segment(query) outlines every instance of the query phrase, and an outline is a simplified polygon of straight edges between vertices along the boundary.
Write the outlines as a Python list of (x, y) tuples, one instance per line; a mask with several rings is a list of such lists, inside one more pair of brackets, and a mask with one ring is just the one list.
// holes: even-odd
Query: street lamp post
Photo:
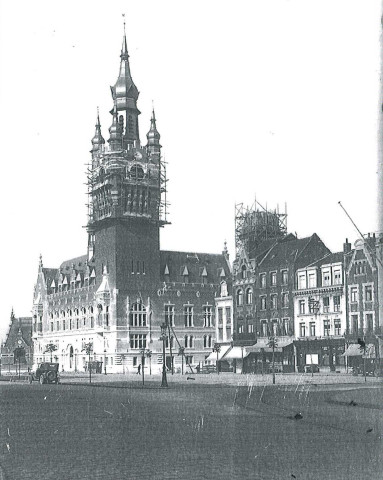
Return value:
[(104, 375), (107, 375), (106, 366), (106, 349), (104, 349)]
[(216, 352), (217, 356), (216, 365), (217, 374), (219, 374), (219, 358), (218, 360), (219, 353), (221, 349), (221, 348), (220, 344), (216, 343), (215, 343), (213, 347), (213, 352)]
[(268, 346), (272, 348), (272, 370), (273, 380), (273, 384), (275, 384), (275, 348), (278, 346), (276, 337), (274, 335), (273, 337), (269, 337), (269, 339)]
[(144, 374), (145, 356), (145, 350), (144, 348), (140, 350), (141, 358), (141, 363), (142, 379), (142, 383), (144, 387)]
[(241, 345), (241, 357), (242, 363), (241, 374), (244, 374), (244, 362), (243, 351), (244, 347), (245, 346)]
[(152, 374), (151, 369), (151, 361), (152, 351), (150, 349), (146, 349), (145, 354), (145, 355), (149, 360), (149, 372), (150, 376)]
[(178, 355), (181, 355), (181, 375), (185, 374), (184, 373), (184, 354), (185, 348), (181, 346), (180, 345)]
[(85, 344), (83, 349), (81, 350), (84, 351), (85, 351), (88, 356), (88, 360), (89, 376), (89, 381), (91, 384), (91, 366), (90, 357), (93, 350), (93, 343), (91, 342)]
[(166, 356), (165, 345), (167, 333), (167, 326), (164, 322), (161, 326), (161, 335), (160, 340), (162, 340), (163, 344), (163, 357), (162, 374), (162, 378), (161, 387), (163, 387), (167, 388), (168, 386), (166, 374)]

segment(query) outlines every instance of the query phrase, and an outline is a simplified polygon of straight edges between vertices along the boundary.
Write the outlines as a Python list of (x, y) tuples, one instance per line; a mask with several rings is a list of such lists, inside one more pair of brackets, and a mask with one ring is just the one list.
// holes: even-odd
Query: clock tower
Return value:
[(106, 143), (102, 136), (100, 121), (97, 115), (96, 131), (92, 140), (91, 163), (88, 173), (88, 184), (89, 204), (87, 229), (88, 233), (88, 263), (94, 263), (97, 273), (107, 271), (109, 287), (123, 297), (133, 291), (140, 295), (158, 285), (160, 281), (160, 256), (159, 229), (167, 222), (163, 215), (166, 207), (162, 199), (166, 180), (164, 166), (161, 161), (160, 135), (157, 130), (155, 114), (153, 110), (146, 146), (140, 145), (137, 101), (139, 93), (131, 76), (125, 32), (124, 34), (121, 55), (119, 75), (115, 85), (111, 87), (113, 106), (111, 111), (112, 123), (109, 129), (109, 138)]

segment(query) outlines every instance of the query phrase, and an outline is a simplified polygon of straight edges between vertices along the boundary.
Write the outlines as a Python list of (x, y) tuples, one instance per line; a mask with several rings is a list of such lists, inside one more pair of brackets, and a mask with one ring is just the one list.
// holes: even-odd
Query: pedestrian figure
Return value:
[(140, 374), (141, 372), (141, 363), (140, 365), (139, 363), (138, 368), (137, 374)]

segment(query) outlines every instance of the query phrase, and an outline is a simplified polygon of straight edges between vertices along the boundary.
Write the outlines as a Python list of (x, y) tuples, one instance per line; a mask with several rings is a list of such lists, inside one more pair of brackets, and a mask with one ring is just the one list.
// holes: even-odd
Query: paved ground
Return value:
[(213, 382), (213, 375), (200, 376), (197, 380), (169, 379), (170, 389), (158, 388), (160, 377), (156, 377), (143, 388), (136, 377), (123, 381), (102, 375), (94, 386), (78, 385), (87, 378), (64, 378), (62, 386), (0, 382), (0, 475), (8, 480), (31, 479), (35, 480), (61, 479), (263, 479), (382, 479), (383, 388), (375, 381), (365, 388), (364, 382), (353, 385), (322, 384), (314, 377), (309, 376), (286, 385), (256, 385), (251, 377), (241, 376), (241, 384), (228, 385)]

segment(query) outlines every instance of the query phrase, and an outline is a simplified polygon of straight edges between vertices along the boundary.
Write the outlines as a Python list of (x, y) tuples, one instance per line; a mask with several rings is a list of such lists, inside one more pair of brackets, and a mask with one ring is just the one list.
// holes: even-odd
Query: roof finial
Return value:
[(41, 268), (43, 268), (42, 255), (40, 252), (39, 261), (39, 268), (43, 269)]
[(129, 57), (127, 48), (126, 33), (125, 12), (122, 15), (124, 19), (123, 26), (124, 24), (124, 31), (122, 48), (121, 52), (121, 56), (122, 60), (127, 60)]

